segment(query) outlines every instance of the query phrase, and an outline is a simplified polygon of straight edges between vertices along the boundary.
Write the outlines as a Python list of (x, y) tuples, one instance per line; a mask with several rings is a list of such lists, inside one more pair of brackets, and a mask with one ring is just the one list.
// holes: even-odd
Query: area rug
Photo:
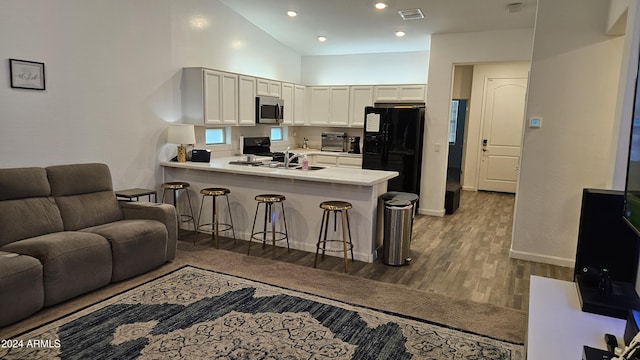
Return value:
[(524, 345), (491, 338), (408, 317), (354, 305), (191, 266), (186, 266), (142, 285), (11, 339), (5, 339), (0, 350), (0, 358), (13, 359), (290, 359), (523, 359)]

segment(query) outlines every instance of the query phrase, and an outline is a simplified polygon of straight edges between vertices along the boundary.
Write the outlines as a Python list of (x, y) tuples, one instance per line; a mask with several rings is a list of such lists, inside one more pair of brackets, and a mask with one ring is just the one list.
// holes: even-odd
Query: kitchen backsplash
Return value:
[[(288, 147), (295, 149), (301, 147), (303, 142), (304, 138), (308, 138), (308, 146), (312, 149), (320, 149), (321, 143), (321, 134), (328, 131), (337, 132), (345, 132), (350, 136), (362, 136), (363, 129), (355, 128), (333, 127), (285, 126), (288, 131), (287, 140), (272, 142), (271, 147), (272, 151), (284, 151)], [(196, 136), (196, 144), (195, 148), (201, 149), (208, 148), (212, 150), (212, 157), (221, 157), (238, 155), (240, 152), (240, 136), (250, 137), (265, 136), (270, 136), (270, 126), (262, 125), (246, 127), (237, 126), (229, 128), (231, 133), (231, 145), (225, 145), (205, 146), (204, 141), (204, 137), (205, 127), (199, 126), (195, 126)]]

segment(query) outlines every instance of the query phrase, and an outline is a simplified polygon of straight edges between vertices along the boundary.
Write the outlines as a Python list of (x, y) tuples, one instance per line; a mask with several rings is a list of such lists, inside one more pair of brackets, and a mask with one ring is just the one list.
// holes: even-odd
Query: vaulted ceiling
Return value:
[[(387, 9), (377, 10), (374, 6), (376, 0), (219, 0), (224, 4), (286, 46), (303, 55), (328, 55), (387, 52), (422, 51), (430, 50), (430, 34), (471, 32), (523, 28), (533, 28), (538, 0), (387, 0)], [(420, 9), (424, 15), (424, 19), (404, 20), (397, 11)], [(286, 15), (289, 10), (297, 11), (297, 16), (292, 18)], [(395, 31), (405, 31), (405, 37), (395, 37)], [(318, 36), (324, 36), (328, 39), (324, 42), (318, 41)]]

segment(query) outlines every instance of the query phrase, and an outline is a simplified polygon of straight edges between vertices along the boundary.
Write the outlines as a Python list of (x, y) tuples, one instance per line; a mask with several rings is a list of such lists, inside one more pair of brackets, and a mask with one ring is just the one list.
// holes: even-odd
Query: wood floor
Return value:
[[(413, 260), (409, 265), (398, 267), (386, 266), (379, 260), (373, 263), (353, 262), (349, 264), (349, 275), (383, 282), (399, 284), (415, 289), (521, 310), (528, 310), (529, 276), (536, 275), (565, 280), (572, 280), (573, 269), (513, 259), (509, 258), (514, 201), (514, 194), (462, 191), (460, 207), (453, 215), (438, 217), (419, 215), (415, 217), (410, 255)], [(313, 267), (314, 254), (295, 250), (288, 253), (285, 248), (277, 248), (275, 257), (269, 245), (265, 250), (253, 243), (251, 255), (271, 258), (303, 266)], [(225, 238), (220, 238), (220, 249), (246, 254), (248, 243)], [(329, 256), (318, 264), (318, 268), (338, 272), (345, 272), (342, 258)], [(208, 234), (183, 233), (180, 241), (198, 242), (198, 246), (213, 246)]]

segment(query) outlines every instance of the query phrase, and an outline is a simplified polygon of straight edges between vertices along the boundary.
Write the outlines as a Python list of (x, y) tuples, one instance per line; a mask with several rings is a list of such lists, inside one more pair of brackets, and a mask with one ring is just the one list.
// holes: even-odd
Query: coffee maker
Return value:
[(349, 148), (348, 153), (356, 154), (360, 154), (360, 137), (358, 136), (354, 137), (350, 137), (349, 140)]

